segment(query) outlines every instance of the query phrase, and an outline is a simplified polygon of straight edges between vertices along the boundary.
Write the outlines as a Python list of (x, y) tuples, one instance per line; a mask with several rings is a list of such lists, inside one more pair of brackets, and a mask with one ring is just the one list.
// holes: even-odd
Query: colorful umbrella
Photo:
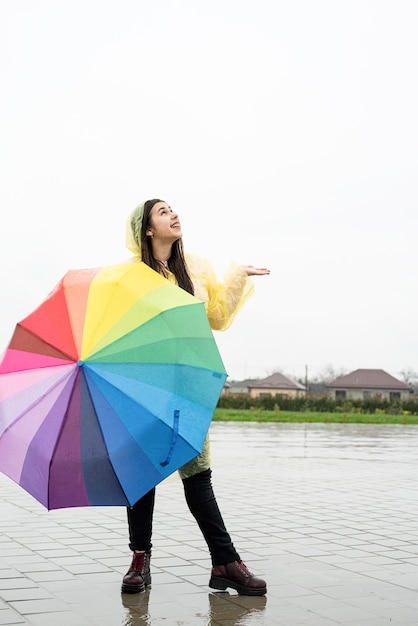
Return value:
[(200, 452), (220, 393), (226, 378), (226, 373), (210, 328), (203, 303), (173, 284), (141, 262), (129, 262), (105, 268), (69, 271), (39, 307), (17, 325), (0, 364), (0, 469), (49, 509), (93, 505), (131, 505), (157, 484)]

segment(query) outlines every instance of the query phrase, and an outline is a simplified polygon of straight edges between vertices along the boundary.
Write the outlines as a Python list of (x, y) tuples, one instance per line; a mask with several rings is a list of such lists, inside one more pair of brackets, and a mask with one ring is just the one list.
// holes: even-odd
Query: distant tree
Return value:
[(328, 364), (318, 372), (318, 373), (312, 380), (312, 382), (323, 384), (327, 384), (331, 382), (337, 378), (346, 374), (347, 374), (347, 370), (344, 368), (336, 368), (332, 365)]
[(414, 387), (418, 386), (418, 373), (411, 367), (409, 366), (403, 370), (400, 371), (399, 375), (401, 376), (401, 380), (408, 385), (412, 387)]

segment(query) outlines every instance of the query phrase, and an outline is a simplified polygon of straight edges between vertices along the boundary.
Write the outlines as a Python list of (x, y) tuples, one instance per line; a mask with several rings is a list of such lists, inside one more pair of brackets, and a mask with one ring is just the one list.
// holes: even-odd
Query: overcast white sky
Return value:
[(311, 376), (331, 364), (335, 369), (381, 368), (396, 376), (408, 366), (418, 371), (417, 294), (418, 171), (417, 4), (416, 0), (112, 0), (2, 0), (0, 26), (1, 98), (1, 255), (0, 348), (6, 347), (15, 323), (35, 308), (68, 269), (112, 264), (129, 256), (124, 245), (125, 217), (139, 202), (149, 197), (164, 197), (181, 216), (186, 250), (209, 256), (221, 276), (230, 260), (271, 267), (270, 277), (256, 277), (256, 293), (228, 332), (215, 336), (231, 378), (266, 376), (276, 370), (303, 377), (306, 365)]

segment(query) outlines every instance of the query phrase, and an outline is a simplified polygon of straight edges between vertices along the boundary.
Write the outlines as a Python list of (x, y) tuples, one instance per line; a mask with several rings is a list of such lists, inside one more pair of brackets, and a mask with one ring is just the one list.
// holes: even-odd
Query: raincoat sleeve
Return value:
[(186, 255), (186, 259), (195, 290), (195, 296), (205, 303), (207, 313), (210, 325), (213, 330), (223, 331), (229, 328), (238, 312), (255, 289), (253, 283), (242, 267), (235, 263), (231, 263), (224, 277), (223, 282), (219, 281), (211, 263), (205, 259), (192, 255)]

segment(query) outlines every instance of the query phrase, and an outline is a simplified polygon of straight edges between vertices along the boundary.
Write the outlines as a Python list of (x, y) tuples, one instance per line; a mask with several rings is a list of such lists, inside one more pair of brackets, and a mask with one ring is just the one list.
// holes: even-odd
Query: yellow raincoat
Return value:
[(224, 277), (223, 282), (219, 282), (210, 262), (200, 257), (186, 253), (185, 258), (194, 287), (195, 297), (204, 302), (210, 325), (213, 330), (223, 331), (229, 328), (237, 313), (254, 289), (253, 283), (243, 268), (235, 263), (231, 263)]

